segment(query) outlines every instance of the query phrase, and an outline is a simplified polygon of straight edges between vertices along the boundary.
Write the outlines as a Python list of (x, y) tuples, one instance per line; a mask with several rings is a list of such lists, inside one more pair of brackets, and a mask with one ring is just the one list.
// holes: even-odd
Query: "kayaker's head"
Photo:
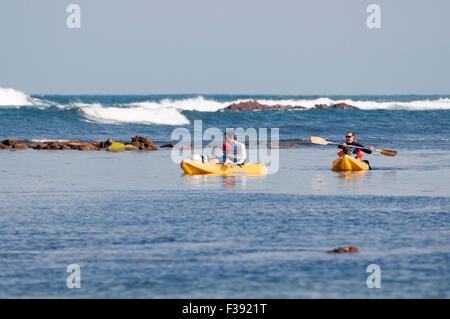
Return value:
[(345, 137), (346, 139), (346, 143), (351, 143), (356, 142), (356, 134), (355, 136), (354, 132), (350, 131), (348, 132), (347, 132)]
[(226, 131), (225, 138), (226, 136), (226, 141), (232, 144), (234, 144), (236, 141), (236, 136), (234, 132), (232, 131), (228, 131), (227, 133)]

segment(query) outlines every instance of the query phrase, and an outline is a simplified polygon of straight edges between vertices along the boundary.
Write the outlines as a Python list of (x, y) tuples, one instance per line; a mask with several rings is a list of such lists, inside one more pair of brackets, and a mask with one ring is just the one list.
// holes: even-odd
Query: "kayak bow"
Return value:
[(335, 160), (332, 165), (332, 170), (335, 171), (357, 171), (368, 170), (370, 166), (366, 163), (353, 158), (347, 155), (343, 155)]

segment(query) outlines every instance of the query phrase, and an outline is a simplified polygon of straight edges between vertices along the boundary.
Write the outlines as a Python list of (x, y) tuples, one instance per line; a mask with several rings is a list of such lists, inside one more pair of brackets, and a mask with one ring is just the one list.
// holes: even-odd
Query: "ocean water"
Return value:
[[(0, 151), (0, 298), (308, 298), (450, 298), (450, 189), (450, 96), (341, 96), (337, 97), (271, 96), (30, 96), (21, 92), (0, 90), (0, 139), (13, 138), (25, 140), (66, 139), (94, 140), (110, 138), (127, 141), (134, 135), (146, 135), (159, 144), (171, 142), (171, 133), (177, 126), (193, 130), (194, 120), (202, 119), (203, 127), (279, 128), (281, 141), (299, 142), (300, 147), (279, 149), (279, 171), (264, 177), (245, 177), (184, 176), (178, 164), (173, 162), (171, 150), (120, 153), (65, 151)], [(378, 154), (366, 155), (374, 169), (365, 173), (335, 173), (330, 169), (337, 152), (336, 146), (312, 146), (304, 141), (312, 135), (340, 142), (348, 129), (357, 131), (360, 142), (378, 149), (395, 149), (400, 153), (393, 158)], [(216, 110), (233, 102), (250, 99), (268, 103), (311, 106), (315, 104), (342, 101), (359, 106), (363, 110), (318, 110), (246, 112), (221, 112)], [(66, 284), (68, 264), (78, 264), (81, 270), (81, 288), (69, 289)], [(370, 264), (378, 264), (381, 270), (381, 288), (367, 288)], [(356, 245), (361, 251), (355, 254), (328, 254), (327, 250), (346, 245)]]

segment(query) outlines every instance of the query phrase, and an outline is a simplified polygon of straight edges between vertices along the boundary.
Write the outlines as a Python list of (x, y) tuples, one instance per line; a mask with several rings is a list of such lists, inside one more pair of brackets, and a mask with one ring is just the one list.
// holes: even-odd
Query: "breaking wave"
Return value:
[[(341, 99), (337, 98), (323, 97), (308, 99), (300, 97), (264, 96), (213, 96), (206, 98), (202, 96), (187, 97), (171, 96), (157, 100), (156, 97), (149, 96), (147, 100), (137, 97), (132, 96), (128, 99), (119, 98), (117, 99), (113, 96), (100, 96), (96, 98), (81, 96), (45, 96), (33, 97), (15, 89), (5, 88), (0, 88), (0, 107), (9, 108), (34, 107), (44, 112), (50, 109), (68, 110), (77, 109), (80, 115), (87, 121), (112, 124), (128, 123), (170, 125), (184, 125), (190, 123), (189, 119), (182, 113), (186, 111), (207, 112), (216, 112), (232, 104), (253, 100), (266, 105), (283, 105), (300, 106), (311, 108), (318, 104), (330, 105), (340, 103), (344, 103), (355, 106), (363, 110), (450, 110), (450, 98), (446, 96), (429, 98), (425, 96), (395, 96), (390, 100), (375, 96), (367, 98), (358, 99), (354, 97)], [(142, 100), (134, 102), (132, 100)]]
[(0, 106), (8, 106), (12, 107), (23, 106), (27, 106), (34, 105), (37, 100), (32, 98), (28, 95), (20, 91), (12, 89), (13, 88), (0, 88)]
[(144, 124), (176, 125), (182, 125), (190, 123), (188, 119), (178, 110), (174, 108), (164, 107), (155, 107), (143, 105), (139, 105), (126, 107), (105, 107), (100, 104), (90, 104), (81, 106), (79, 106), (82, 114), (89, 120), (102, 123), (109, 124), (129, 123)]

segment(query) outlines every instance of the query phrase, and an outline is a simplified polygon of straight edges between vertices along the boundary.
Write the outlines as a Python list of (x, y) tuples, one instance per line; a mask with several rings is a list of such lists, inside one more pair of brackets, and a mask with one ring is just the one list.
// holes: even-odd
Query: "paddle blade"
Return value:
[(334, 143), (327, 141), (324, 139), (320, 137), (311, 136), (310, 138), (310, 142), (313, 144), (325, 145), (332, 144)]
[(381, 153), (383, 155), (387, 156), (392, 157), (396, 156), (397, 152), (398, 151), (392, 150), (376, 150), (376, 151)]

